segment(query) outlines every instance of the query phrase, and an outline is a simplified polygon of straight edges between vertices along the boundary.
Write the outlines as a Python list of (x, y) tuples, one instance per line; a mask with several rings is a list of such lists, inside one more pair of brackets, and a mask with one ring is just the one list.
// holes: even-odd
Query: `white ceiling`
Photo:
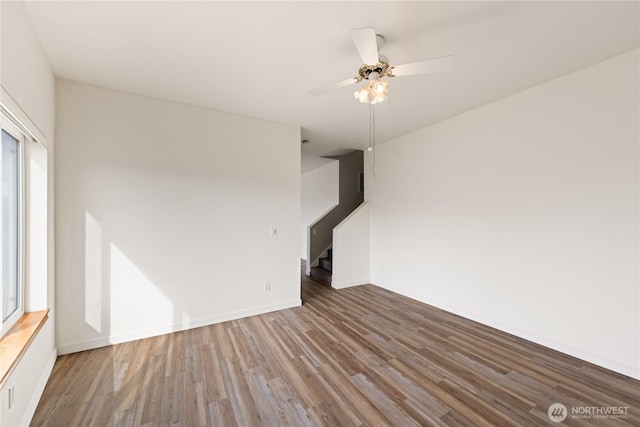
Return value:
[(249, 2), (119, 1), (105, 2), (29, 1), (26, 5), (51, 66), (58, 77), (302, 126), (304, 138), (312, 140), (302, 148), (307, 155), (326, 155), (340, 148), (365, 148), (368, 143), (368, 107), (353, 100), (354, 87), (343, 88), (317, 98), (308, 95), (311, 89), (354, 76), (361, 64), (350, 37), (350, 28), (372, 26), (387, 39), (381, 52), (395, 65), (445, 55), (455, 55), (454, 67), (448, 74), (391, 78), (388, 101), (376, 107), (377, 141), (383, 141), (412, 131), (638, 47), (639, 43), (639, 2)]

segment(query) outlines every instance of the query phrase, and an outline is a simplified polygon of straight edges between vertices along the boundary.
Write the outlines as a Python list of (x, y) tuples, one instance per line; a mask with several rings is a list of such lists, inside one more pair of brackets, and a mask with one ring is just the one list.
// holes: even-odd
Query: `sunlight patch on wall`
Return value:
[[(139, 331), (149, 330), (159, 327), (173, 324), (173, 304), (141, 270), (138, 266), (119, 249), (115, 244), (110, 243), (110, 280), (111, 306), (119, 308), (111, 313), (111, 326), (110, 333), (114, 335)], [(145, 310), (144, 307), (153, 307), (153, 310)], [(144, 315), (135, 315), (139, 313), (144, 313)]]

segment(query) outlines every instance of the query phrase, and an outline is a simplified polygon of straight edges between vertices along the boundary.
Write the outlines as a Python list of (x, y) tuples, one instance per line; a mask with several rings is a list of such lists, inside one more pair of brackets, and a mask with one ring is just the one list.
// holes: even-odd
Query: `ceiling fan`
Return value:
[(444, 56), (395, 66), (391, 66), (389, 60), (377, 52), (384, 43), (384, 37), (376, 33), (372, 27), (352, 29), (351, 33), (354, 43), (363, 63), (359, 68), (357, 76), (315, 89), (310, 92), (312, 96), (318, 96), (335, 89), (358, 83), (363, 80), (367, 80), (367, 84), (354, 93), (354, 97), (361, 102), (373, 104), (384, 102), (389, 86), (383, 77), (396, 77), (423, 74), (439, 73), (449, 70), (454, 56)]

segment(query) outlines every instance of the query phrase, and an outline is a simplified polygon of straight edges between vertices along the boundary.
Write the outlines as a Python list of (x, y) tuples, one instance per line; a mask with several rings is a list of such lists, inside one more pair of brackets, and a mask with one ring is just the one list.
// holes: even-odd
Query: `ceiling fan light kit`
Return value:
[(385, 81), (384, 81), (377, 78), (370, 81), (366, 84), (360, 89), (354, 92), (354, 97), (362, 103), (366, 103), (375, 104), (383, 102), (386, 100), (387, 94), (389, 88), (389, 84)]

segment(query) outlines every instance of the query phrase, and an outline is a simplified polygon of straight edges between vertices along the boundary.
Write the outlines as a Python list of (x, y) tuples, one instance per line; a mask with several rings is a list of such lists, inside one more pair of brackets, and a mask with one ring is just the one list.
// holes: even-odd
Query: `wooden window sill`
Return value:
[(14, 370), (39, 331), (45, 323), (48, 318), (49, 309), (45, 310), (25, 313), (9, 331), (0, 340), (0, 387), (2, 387), (12, 371)]

